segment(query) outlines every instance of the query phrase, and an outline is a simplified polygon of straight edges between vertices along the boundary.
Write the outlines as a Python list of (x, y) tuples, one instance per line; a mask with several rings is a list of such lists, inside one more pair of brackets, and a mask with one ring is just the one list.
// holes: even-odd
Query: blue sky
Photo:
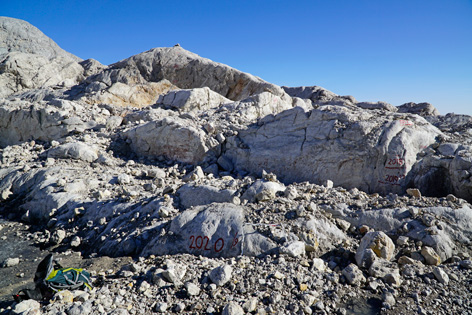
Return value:
[(361, 0), (263, 1), (228, 1), (224, 0), (214, 1), (119, 1), (58, 1), (0, 0), (0, 15), (23, 19), (37, 27), (66, 50), (84, 59), (95, 58), (106, 65), (155, 47), (165, 47), (180, 43), (182, 47), (202, 56), (255, 75), (275, 84), (291, 86), (317, 85), (342, 95), (353, 95), (358, 101), (385, 101), (397, 106), (407, 102), (430, 102), (443, 114), (450, 112), (472, 115), (472, 0), (387, 0), (365, 1)]

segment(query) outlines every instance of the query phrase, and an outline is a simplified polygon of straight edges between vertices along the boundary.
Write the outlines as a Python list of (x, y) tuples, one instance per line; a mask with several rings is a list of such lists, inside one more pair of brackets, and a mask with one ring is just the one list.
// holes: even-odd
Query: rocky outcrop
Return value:
[(16, 106), (11, 106), (11, 103), (6, 103), (0, 107), (0, 147), (4, 147), (13, 144), (17, 144), (25, 141), (36, 140), (50, 141), (54, 139), (58, 139), (63, 137), (72, 131), (77, 131), (81, 132), (89, 128), (93, 127), (93, 125), (85, 123), (79, 118), (75, 116), (70, 117), (64, 116), (64, 112), (53, 106), (19, 104)]
[(406, 116), (397, 114), (337, 106), (322, 106), (307, 113), (299, 108), (288, 110), (275, 116), (264, 119), (261, 124), (252, 126), (239, 132), (238, 137), (229, 138), (224, 155), (232, 161), (236, 169), (257, 174), (264, 170), (275, 173), (285, 183), (308, 181), (320, 184), (330, 179), (335, 184), (349, 189), (356, 187), (365, 191), (386, 193), (390, 192), (403, 193), (411, 180), (410, 171), (417, 161), (417, 154), (430, 144), (435, 143), (435, 137), (442, 133), (417, 115)]
[(101, 83), (108, 87), (117, 82), (129, 85), (146, 84), (150, 82), (158, 82), (165, 79), (182, 89), (187, 89), (208, 87), (213, 91), (231, 100), (241, 100), (253, 95), (266, 91), (282, 97), (285, 93), (281, 88), (251, 75), (201, 57), (184, 49), (179, 46), (169, 48), (156, 48), (121, 61), (112, 65), (101, 73), (91, 77), (87, 80), (88, 84), (94, 84)]
[(398, 106), (398, 112), (403, 113), (410, 113), (417, 114), (421, 116), (438, 116), (439, 112), (432, 104), (428, 103), (416, 103), (411, 102)]
[(77, 62), (69, 60), (63, 57), (58, 57), (51, 60), (41, 55), (18, 52), (12, 52), (0, 59), (0, 97), (6, 97), (10, 95), (27, 89), (31, 89), (57, 85), (68, 86), (72, 86), (80, 82), (83, 78), (83, 68)]
[(10, 95), (24, 90), (57, 85), (68, 86), (72, 86), (83, 80), (84, 68), (78, 63), (81, 59), (63, 50), (49, 38), (36, 28), (25, 21), (4, 17), (0, 17), (0, 97), (6, 97)]
[(124, 133), (124, 137), (131, 143), (132, 150), (142, 156), (164, 156), (167, 158), (193, 164), (198, 164), (204, 161), (207, 156), (214, 152), (219, 150), (219, 142), (213, 138), (208, 136), (194, 121), (175, 117), (168, 117), (158, 121), (153, 121), (138, 127), (132, 129)]
[(334, 93), (330, 91), (318, 86), (300, 87), (287, 87), (283, 86), (284, 91), (288, 94), (293, 97), (297, 97), (303, 99), (307, 99), (311, 100), (314, 105), (328, 105), (326, 104), (335, 105), (339, 105), (350, 106), (354, 105), (358, 101), (352, 96), (341, 96)]
[[(86, 90), (87, 96), (83, 99), (89, 104), (112, 104), (115, 106), (134, 106), (139, 107), (148, 106), (156, 103), (160, 97), (171, 90), (178, 89), (177, 87), (166, 80), (162, 80), (158, 82), (152, 82), (141, 84), (130, 85), (119, 82), (114, 83), (109, 87), (103, 84), (97, 83), (96, 82), (87, 86)], [(82, 93), (79, 97), (83, 97)]]
[(216, 108), (225, 103), (231, 103), (231, 101), (206, 87), (200, 88), (182, 90), (174, 90), (160, 97), (157, 103), (177, 110), (180, 112), (189, 112), (199, 110), (207, 110), (212, 108)]
[(81, 59), (67, 52), (59, 47), (53, 40), (48, 37), (37, 28), (25, 21), (18, 19), (7, 17), (0, 17), (0, 58), (1, 58), (11, 52), (20, 52), (28, 54), (40, 55), (50, 60), (57, 58), (62, 58), (68, 61), (72, 61), (79, 62)]

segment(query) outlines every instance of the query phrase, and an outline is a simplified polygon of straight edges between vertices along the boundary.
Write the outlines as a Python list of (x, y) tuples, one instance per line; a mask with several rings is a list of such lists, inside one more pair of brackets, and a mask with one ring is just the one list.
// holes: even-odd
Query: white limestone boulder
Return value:
[(171, 91), (164, 95), (160, 97), (157, 103), (166, 106), (179, 110), (181, 112), (187, 112), (199, 110), (206, 110), (212, 108), (218, 107), (224, 103), (228, 103), (232, 102), (232, 101), (211, 90), (207, 86), (202, 88), (188, 89)]
[(164, 119), (147, 123), (134, 128), (124, 133), (124, 137), (129, 141), (131, 149), (140, 156), (164, 156), (170, 159), (177, 160), (183, 162), (195, 164), (201, 163), (210, 153), (210, 151), (219, 151), (219, 144), (217, 140), (208, 136), (193, 120), (176, 117), (166, 117)]
[(87, 162), (92, 162), (98, 159), (97, 149), (94, 148), (82, 142), (73, 142), (71, 143), (66, 143), (57, 147), (53, 148), (48, 151), (48, 157), (53, 158), (73, 159), (80, 160)]
[(237, 136), (227, 139), (225, 157), (234, 165), (235, 169), (257, 174), (264, 170), (276, 174), (281, 181), (286, 183), (308, 181), (319, 184), (327, 180), (332, 180), (335, 186), (342, 186), (349, 189), (356, 187), (367, 192), (391, 193), (401, 193), (406, 190), (409, 180), (410, 171), (417, 160), (417, 154), (426, 146), (435, 142), (435, 137), (442, 133), (420, 116), (399, 114), (339, 106), (322, 106), (307, 113), (299, 107), (284, 111), (277, 115), (267, 117), (257, 124), (240, 131)]
[(382, 231), (376, 232), (370, 232), (365, 235), (361, 240), (360, 244), (356, 252), (355, 258), (358, 266), (364, 266), (365, 254), (368, 249), (372, 250), (378, 257), (388, 260), (392, 260), (395, 250), (395, 246), (392, 240)]

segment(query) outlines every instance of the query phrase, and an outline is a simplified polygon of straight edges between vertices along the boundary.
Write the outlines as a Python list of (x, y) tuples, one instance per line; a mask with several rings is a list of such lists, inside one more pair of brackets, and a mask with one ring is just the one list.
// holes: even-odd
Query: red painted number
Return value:
[[(215, 242), (214, 247), (215, 252), (219, 252), (223, 249), (224, 245), (224, 240), (221, 238), (220, 238)], [(221, 247), (220, 245), (218, 249), (218, 244), (221, 243)]]
[(195, 241), (195, 244), (196, 248), (201, 249), (201, 248), (203, 244), (203, 240), (202, 236), (198, 236)]
[(204, 238), (206, 241), (204, 248), (204, 250), (210, 250), (211, 248), (206, 247), (208, 246), (209, 238), (206, 236), (204, 236)]
[(195, 249), (194, 242), (195, 238), (192, 234), (192, 236), (190, 236), (190, 239), (191, 243), (189, 247), (191, 249)]

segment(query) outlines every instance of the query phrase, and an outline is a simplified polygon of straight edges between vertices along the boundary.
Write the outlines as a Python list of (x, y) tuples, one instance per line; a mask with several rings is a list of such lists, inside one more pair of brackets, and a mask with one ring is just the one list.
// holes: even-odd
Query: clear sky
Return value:
[(443, 114), (450, 112), (472, 115), (472, 0), (351, 0), (271, 1), (245, 0), (193, 1), (181, 0), (167, 1), (111, 0), (107, 1), (27, 0), (0, 0), (0, 15), (23, 19), (37, 27), (66, 50), (84, 59), (93, 58), (107, 65), (155, 47), (165, 47), (180, 43), (182, 47), (199, 55), (255, 75), (275, 84), (288, 86), (317, 85), (342, 95), (352, 95), (359, 101), (385, 101), (397, 106), (407, 102), (430, 102)]

